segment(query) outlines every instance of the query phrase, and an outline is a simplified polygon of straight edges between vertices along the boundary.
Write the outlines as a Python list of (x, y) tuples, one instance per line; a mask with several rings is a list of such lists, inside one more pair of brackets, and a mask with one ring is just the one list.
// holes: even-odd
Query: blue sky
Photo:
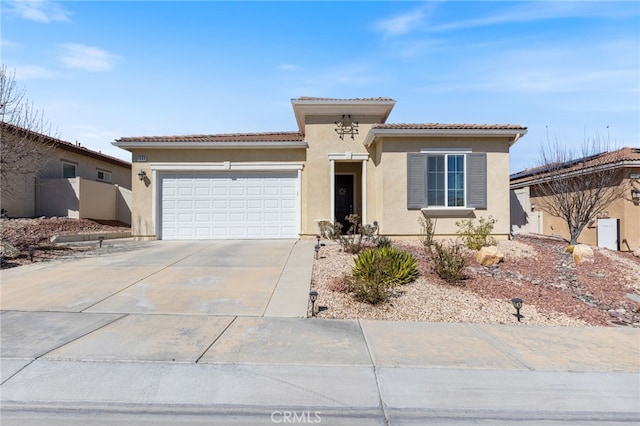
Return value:
[(2, 62), (12, 71), (32, 102), (53, 126), (55, 136), (130, 161), (130, 154), (110, 144), (122, 136), (198, 134), (297, 130), (290, 100), (302, 96), (346, 98), (389, 97), (397, 101), (388, 123), (506, 123), (526, 125), (530, 132), (511, 149), (511, 172), (538, 164), (540, 147), (550, 140), (580, 146), (586, 137), (608, 139), (613, 146), (640, 146), (640, 1), (469, 2), (455, 1), (302, 2), (136, 1), (2, 1)]

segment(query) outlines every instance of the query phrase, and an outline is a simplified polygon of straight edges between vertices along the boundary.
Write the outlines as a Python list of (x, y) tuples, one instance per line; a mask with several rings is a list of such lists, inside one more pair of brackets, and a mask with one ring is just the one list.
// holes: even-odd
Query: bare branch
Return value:
[(0, 131), (0, 183), (2, 190), (2, 198), (15, 199), (21, 196), (21, 187), (19, 183), (35, 179), (38, 172), (47, 161), (49, 157), (49, 151), (54, 149), (49, 137), (51, 126), (45, 121), (43, 112), (34, 108), (33, 104), (26, 99), (25, 90), (17, 85), (15, 78), (15, 72), (9, 72), (4, 64), (0, 68), (0, 120), (2, 125)]
[(615, 200), (623, 198), (626, 190), (622, 173), (619, 169), (611, 166), (619, 159), (615, 157), (618, 151), (608, 152), (609, 146), (598, 137), (585, 140), (579, 150), (569, 148), (557, 141), (550, 143), (541, 150), (541, 182), (535, 189), (535, 195), (540, 198), (538, 203), (541, 208), (552, 215), (563, 219), (568, 225), (571, 243), (575, 244), (583, 229)]

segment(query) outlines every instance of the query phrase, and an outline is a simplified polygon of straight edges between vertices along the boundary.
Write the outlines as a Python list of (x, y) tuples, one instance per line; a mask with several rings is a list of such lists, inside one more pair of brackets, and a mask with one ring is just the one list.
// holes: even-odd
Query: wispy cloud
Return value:
[(53, 78), (57, 76), (56, 72), (50, 69), (41, 66), (33, 65), (25, 65), (23, 66), (18, 66), (15, 70), (15, 76), (16, 80), (25, 80), (46, 79)]
[(638, 7), (630, 7), (633, 2), (577, 2), (571, 1), (521, 2), (513, 6), (503, 6), (498, 2), (499, 8), (492, 10), (484, 16), (471, 19), (465, 19), (441, 23), (428, 27), (430, 31), (437, 32), (467, 29), (502, 24), (541, 21), (566, 18), (597, 17), (619, 18), (639, 15)]
[(62, 51), (58, 59), (66, 68), (82, 69), (88, 71), (98, 72), (103, 71), (108, 71), (112, 69), (120, 58), (120, 56), (109, 52), (103, 49), (97, 47), (70, 43), (68, 44), (62, 44), (58, 46)]
[(398, 35), (405, 34), (421, 24), (425, 16), (425, 15), (422, 9), (417, 9), (394, 17), (380, 21), (375, 25), (376, 29), (388, 35)]
[(67, 11), (58, 3), (47, 0), (10, 0), (5, 3), (8, 8), (7, 12), (11, 13), (24, 19), (38, 22), (47, 23), (55, 21), (59, 21), (66, 22), (70, 21), (70, 13)]
[(293, 64), (279, 64), (277, 68), (282, 71), (298, 71), (300, 68), (300, 66)]

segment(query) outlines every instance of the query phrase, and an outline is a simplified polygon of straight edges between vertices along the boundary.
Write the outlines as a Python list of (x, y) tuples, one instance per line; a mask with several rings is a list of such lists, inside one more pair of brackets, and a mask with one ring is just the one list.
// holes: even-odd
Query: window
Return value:
[(63, 178), (74, 178), (77, 176), (76, 171), (76, 164), (69, 163), (65, 162), (63, 162), (62, 167), (63, 171), (62, 169)]
[(448, 208), (486, 208), (486, 154), (482, 153), (409, 153), (407, 162), (408, 172), (408, 209), (418, 209), (431, 207)]
[(107, 182), (111, 182), (111, 173), (107, 171), (99, 170), (97, 172), (97, 180), (100, 181)]

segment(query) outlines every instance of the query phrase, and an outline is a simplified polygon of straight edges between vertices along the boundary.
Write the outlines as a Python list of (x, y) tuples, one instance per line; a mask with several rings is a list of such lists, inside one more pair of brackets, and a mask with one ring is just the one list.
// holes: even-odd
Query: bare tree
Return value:
[(626, 188), (621, 169), (615, 166), (618, 151), (609, 151), (609, 143), (597, 138), (585, 141), (579, 149), (573, 149), (558, 142), (547, 144), (541, 151), (541, 164), (538, 183), (535, 187), (535, 196), (539, 197), (537, 203), (542, 209), (552, 215), (563, 219), (569, 228), (570, 244), (576, 244), (578, 239), (584, 228), (613, 202), (624, 197)]
[(34, 181), (37, 173), (48, 159), (48, 153), (54, 146), (50, 136), (51, 126), (44, 119), (43, 112), (34, 108), (32, 103), (27, 100), (25, 89), (18, 86), (15, 79), (15, 73), (8, 71), (5, 65), (0, 65), (0, 186), (2, 190), (1, 197), (11, 200), (21, 196), (20, 185), (15, 185), (15, 182)]

